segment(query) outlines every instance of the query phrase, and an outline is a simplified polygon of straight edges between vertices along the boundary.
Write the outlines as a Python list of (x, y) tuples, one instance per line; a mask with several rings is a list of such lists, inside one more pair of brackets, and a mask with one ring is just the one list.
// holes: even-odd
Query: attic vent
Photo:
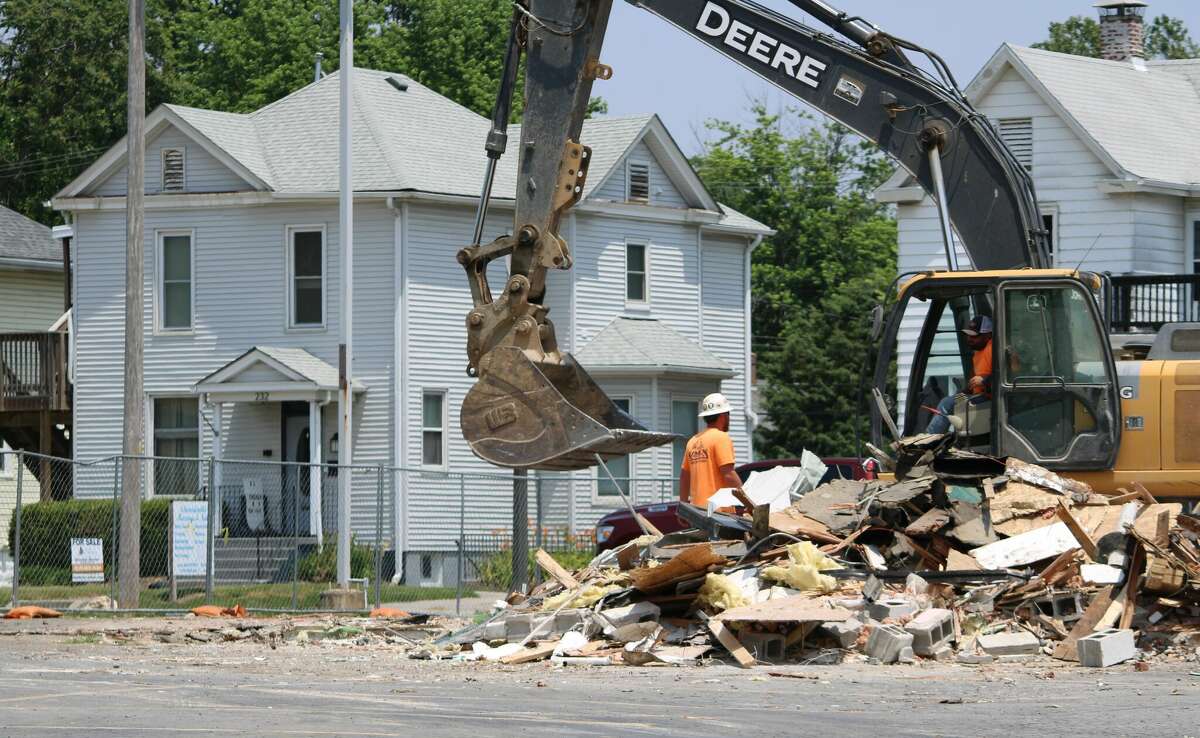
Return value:
[(165, 148), (161, 150), (162, 164), (162, 182), (161, 189), (165, 192), (181, 192), (185, 190), (185, 151), (181, 148)]
[(648, 202), (650, 198), (650, 168), (648, 163), (629, 162), (628, 167), (628, 197), (629, 201)]
[(1033, 163), (1033, 127), (1031, 118), (1012, 118), (998, 120), (999, 133), (1003, 141), (1012, 152), (1019, 163), (1028, 171), (1032, 171)]

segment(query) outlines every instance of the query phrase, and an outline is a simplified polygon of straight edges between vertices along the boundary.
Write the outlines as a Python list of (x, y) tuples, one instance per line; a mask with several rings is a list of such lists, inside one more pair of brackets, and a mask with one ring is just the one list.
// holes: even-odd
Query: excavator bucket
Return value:
[(562, 354), (562, 363), (534, 362), (519, 348), (498, 346), (481, 361), (480, 377), (463, 402), (460, 421), (462, 431), (475, 454), (489, 462), (502, 467), (565, 471), (594, 466), (596, 453), (606, 460), (672, 442), (676, 435), (649, 431), (615, 405), (569, 354)]

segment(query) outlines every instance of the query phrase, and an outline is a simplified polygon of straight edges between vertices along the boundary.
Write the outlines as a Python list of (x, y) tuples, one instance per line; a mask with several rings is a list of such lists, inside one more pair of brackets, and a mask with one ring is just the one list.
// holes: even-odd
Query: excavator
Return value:
[[(1200, 498), (1200, 360), (1200, 325), (1165, 325), (1146, 358), (1117, 362), (1102, 309), (1106, 277), (1073, 269), (1053, 268), (1031, 174), (1018, 162), (987, 118), (974, 109), (939, 55), (817, 0), (788, 0), (830, 30), (824, 33), (751, 0), (626, 0), (663, 20), (874, 143), (896, 161), (936, 202), (948, 269), (901, 276), (890, 301), (873, 312), (872, 447), (921, 432), (943, 397), (958, 396), (950, 421), (958, 448), (1036, 463), (1111, 493), (1138, 481), (1153, 494), (1168, 498)], [(467, 317), (468, 375), (478, 378), (462, 404), (461, 428), (475, 455), (501, 467), (566, 471), (669, 442), (674, 436), (648, 430), (616, 406), (573, 358), (558, 347), (545, 302), (547, 270), (571, 268), (572, 250), (558, 232), (561, 219), (583, 194), (591, 152), (580, 137), (594, 82), (613, 75), (599, 59), (613, 0), (517, 0), (514, 10), (501, 84), (485, 148), (488, 162), (472, 244), (457, 253), (469, 281), (474, 305)], [(518, 149), (518, 181), (513, 232), (485, 245), (480, 242), (497, 162), (507, 149), (507, 128), (522, 55), (525, 60), (525, 105)], [(988, 402), (973, 402), (959, 393), (972, 373), (972, 353), (961, 330), (979, 316), (991, 321), (994, 364)], [(914, 359), (899, 366), (904, 394), (897, 409), (884, 398), (897, 370), (899, 339), (911, 341), (916, 332)], [(489, 262), (508, 257), (508, 278), (500, 295), (492, 295), (486, 274)]]

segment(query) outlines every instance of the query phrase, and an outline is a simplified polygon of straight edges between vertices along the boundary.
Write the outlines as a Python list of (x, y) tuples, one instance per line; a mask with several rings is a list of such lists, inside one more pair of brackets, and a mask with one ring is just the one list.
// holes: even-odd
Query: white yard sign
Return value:
[(201, 577), (206, 575), (207, 561), (208, 503), (203, 501), (197, 502), (174, 501), (172, 505), (172, 575), (176, 577)]
[(103, 546), (102, 539), (96, 538), (71, 538), (71, 559), (72, 583), (104, 583)]

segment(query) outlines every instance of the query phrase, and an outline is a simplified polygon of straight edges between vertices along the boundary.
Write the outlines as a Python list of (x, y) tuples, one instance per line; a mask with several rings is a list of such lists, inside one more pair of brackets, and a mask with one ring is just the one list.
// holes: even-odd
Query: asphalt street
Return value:
[(1126, 666), (1097, 671), (1043, 659), (1031, 664), (976, 667), (936, 664), (888, 667), (857, 663), (820, 667), (758, 667), (749, 671), (722, 665), (680, 668), (552, 667), (545, 663), (515, 667), (413, 661), (400, 652), (339, 644), (282, 644), (274, 649), (252, 643), (180, 644), (112, 640), (104, 636), (0, 635), (0, 736), (392, 736), (448, 737), (511, 736), (838, 736), (1199, 736), (1200, 674), (1196, 662), (1158, 665), (1143, 673)]

